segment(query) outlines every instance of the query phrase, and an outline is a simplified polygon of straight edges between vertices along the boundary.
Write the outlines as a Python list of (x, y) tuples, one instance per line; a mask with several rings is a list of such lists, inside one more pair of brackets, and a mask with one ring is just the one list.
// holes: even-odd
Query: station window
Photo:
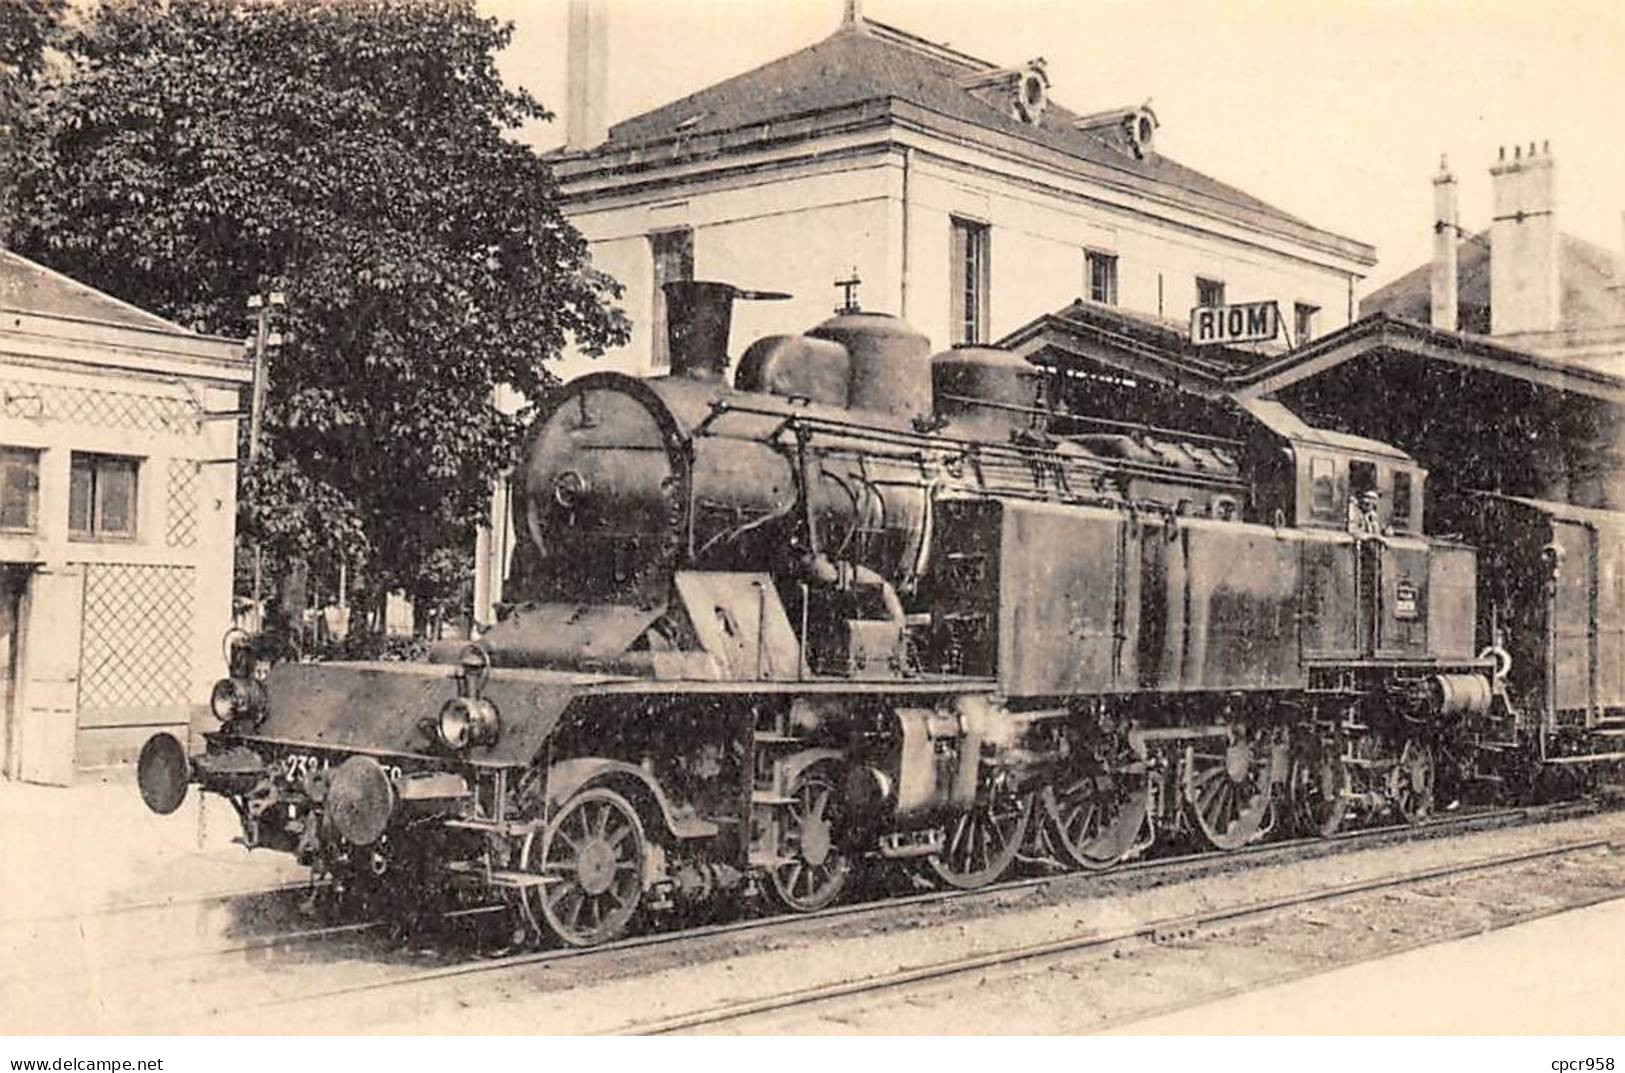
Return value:
[(0, 532), (15, 533), (31, 533), (36, 531), (39, 489), (39, 451), (10, 447), (0, 447)]
[(1311, 511), (1314, 516), (1324, 518), (1336, 518), (1336, 467), (1333, 459), (1326, 456), (1312, 456), (1310, 462), (1310, 493)]
[(693, 231), (681, 229), (650, 234), (653, 269), (653, 284), (651, 330), (651, 353), (653, 366), (658, 369), (670, 368), (670, 359), (665, 296), (663, 289), (665, 283), (694, 280)]
[(1118, 259), (1116, 255), (1099, 251), (1085, 251), (1087, 293), (1091, 301), (1109, 305), (1116, 305), (1118, 301)]
[(990, 230), (988, 225), (951, 217), (951, 341), (956, 344), (987, 342), (989, 312), (989, 262)]
[(1197, 305), (1204, 308), (1221, 306), (1225, 304), (1225, 285), (1223, 281), (1198, 276), (1196, 279)]
[(1411, 473), (1396, 470), (1393, 477), (1393, 500), (1391, 510), (1391, 524), (1396, 529), (1409, 529), (1411, 524), (1413, 487)]
[(69, 499), (69, 531), (72, 538), (96, 540), (132, 540), (136, 537), (138, 458), (74, 452), (71, 459)]
[(1299, 346), (1314, 338), (1317, 316), (1320, 310), (1318, 306), (1299, 302), (1294, 305), (1294, 327), (1293, 344)]

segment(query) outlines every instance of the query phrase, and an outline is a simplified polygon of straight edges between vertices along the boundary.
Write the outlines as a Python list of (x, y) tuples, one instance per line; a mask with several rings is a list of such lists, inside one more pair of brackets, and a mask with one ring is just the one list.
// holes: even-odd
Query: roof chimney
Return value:
[(567, 84), (566, 125), (566, 150), (587, 150), (602, 144), (607, 139), (607, 74), (608, 52), (607, 15), (605, 0), (570, 0), (568, 10), (566, 73)]
[(1492, 334), (1556, 330), (1559, 324), (1561, 296), (1558, 261), (1559, 234), (1555, 214), (1555, 168), (1548, 144), (1539, 150), (1531, 142), (1526, 154), (1517, 146), (1510, 161), (1503, 147), (1498, 163), (1491, 169), (1494, 211), (1491, 233), (1490, 305)]
[(1435, 327), (1453, 331), (1458, 329), (1458, 252), (1459, 233), (1456, 179), (1450, 171), (1446, 157), (1441, 156), (1439, 173), (1434, 177), (1434, 230), (1430, 285), (1431, 311), (1430, 323)]

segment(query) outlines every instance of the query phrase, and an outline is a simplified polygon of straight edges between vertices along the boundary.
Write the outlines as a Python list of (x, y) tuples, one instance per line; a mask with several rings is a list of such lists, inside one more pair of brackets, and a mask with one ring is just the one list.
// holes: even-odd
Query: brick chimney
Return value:
[(1439, 173), (1434, 177), (1434, 232), (1430, 282), (1431, 312), (1430, 323), (1435, 327), (1455, 331), (1458, 327), (1458, 252), (1459, 233), (1456, 179), (1450, 171), (1445, 157), (1441, 156)]
[(605, 0), (570, 0), (568, 10), (566, 72), (566, 150), (591, 149), (603, 143), (607, 137), (607, 75), (608, 53), (607, 12)]
[(1491, 168), (1494, 214), (1491, 231), (1491, 273), (1490, 280), (1491, 334), (1556, 330), (1560, 319), (1559, 238), (1555, 212), (1555, 168), (1548, 144), (1537, 151), (1534, 142), (1526, 150), (1514, 146), (1510, 160), (1503, 146), (1497, 164)]

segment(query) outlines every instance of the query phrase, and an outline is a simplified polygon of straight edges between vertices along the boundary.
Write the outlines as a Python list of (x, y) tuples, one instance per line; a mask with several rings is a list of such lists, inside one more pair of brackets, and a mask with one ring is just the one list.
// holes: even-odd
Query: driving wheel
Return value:
[(771, 871), (769, 889), (776, 902), (795, 912), (813, 912), (832, 904), (844, 890), (852, 871), (850, 858), (833, 843), (843, 815), (840, 787), (826, 766), (814, 765), (800, 772), (791, 786), (788, 804), (781, 809), (783, 820), (780, 860)]
[(1025, 839), (1036, 794), (1019, 795), (995, 792), (988, 800), (949, 822), (944, 850), (927, 858), (926, 865), (940, 882), (959, 889), (973, 889), (987, 885), (1001, 877), (1014, 861)]
[(1098, 771), (1066, 779), (1046, 787), (1039, 793), (1049, 846), (1063, 863), (1072, 867), (1099, 871), (1116, 865), (1140, 848), (1138, 840), (1146, 823), (1150, 794), (1149, 777)]
[(1406, 741), (1397, 765), (1390, 774), (1389, 783), (1390, 797), (1402, 818), (1409, 823), (1417, 823), (1427, 818), (1433, 812), (1436, 772), (1434, 752), (1418, 739), (1412, 738)]
[(534, 832), (526, 839), (521, 858), (521, 867), (544, 877), (544, 884), (530, 893), (530, 902), (539, 909), (548, 929), (569, 945), (585, 947), (608, 942), (625, 933), (642, 901), (645, 834), (636, 810), (621, 795), (601, 786), (580, 792), (569, 799), (539, 835)]
[(1273, 807), (1269, 775), (1269, 748), (1249, 741), (1245, 736), (1239, 734), (1222, 748), (1214, 741), (1205, 741), (1186, 750), (1183, 790), (1187, 811), (1202, 839), (1213, 848), (1226, 851), (1239, 849), (1260, 837), (1264, 832)]
[(1314, 740), (1295, 750), (1288, 781), (1288, 796), (1295, 828), (1299, 833), (1328, 837), (1336, 833), (1342, 826), (1348, 810), (1348, 801), (1344, 794), (1348, 777), (1336, 744)]

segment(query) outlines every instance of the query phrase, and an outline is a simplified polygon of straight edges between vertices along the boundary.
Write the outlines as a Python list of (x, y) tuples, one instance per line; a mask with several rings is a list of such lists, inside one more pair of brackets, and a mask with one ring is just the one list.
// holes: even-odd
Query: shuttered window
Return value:
[(0, 447), (0, 531), (12, 533), (30, 533), (36, 531), (37, 523), (39, 476), (39, 451), (8, 447)]
[(1204, 308), (1221, 306), (1225, 304), (1225, 285), (1223, 281), (1201, 277), (1196, 277), (1197, 305)]
[(1118, 301), (1117, 257), (1113, 254), (1092, 250), (1086, 252), (1086, 279), (1089, 297), (1092, 301), (1115, 306)]
[(650, 237), (653, 265), (653, 288), (651, 330), (651, 351), (653, 368), (666, 369), (670, 367), (670, 358), (665, 297), (663, 287), (668, 282), (689, 281), (694, 279), (693, 231), (686, 229), (654, 233)]
[(951, 341), (956, 344), (985, 343), (988, 338), (989, 304), (989, 229), (987, 225), (957, 218), (951, 218)]
[(132, 540), (136, 537), (138, 458), (90, 454), (75, 452), (71, 458), (69, 509), (69, 531), (72, 538), (94, 540)]
[(1393, 487), (1391, 523), (1396, 530), (1407, 530), (1411, 529), (1413, 487), (1411, 473), (1395, 470), (1393, 477)]

